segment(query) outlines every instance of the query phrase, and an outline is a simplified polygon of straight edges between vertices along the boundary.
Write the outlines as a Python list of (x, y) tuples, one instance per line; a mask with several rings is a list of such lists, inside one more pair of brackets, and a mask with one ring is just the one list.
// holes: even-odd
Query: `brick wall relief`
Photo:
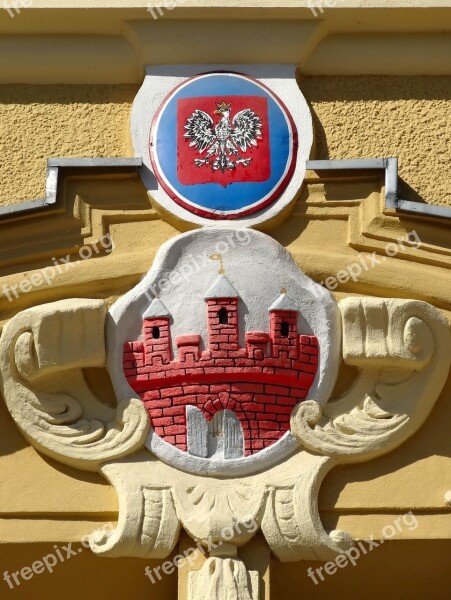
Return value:
[(123, 351), (123, 369), (128, 382), (142, 400), (150, 416), (155, 433), (167, 442), (196, 456), (205, 457), (237, 458), (254, 454), (272, 445), (289, 430), (291, 413), (296, 404), (305, 399), (315, 376), (318, 366), (319, 347), (317, 337), (298, 331), (298, 311), (285, 289), (268, 308), (270, 331), (245, 331), (245, 347), (239, 345), (239, 293), (224, 274), (220, 274), (205, 293), (203, 309), (207, 323), (208, 339), (201, 351), (201, 336), (195, 332), (176, 336), (177, 355), (172, 357), (171, 322), (173, 317), (159, 298), (154, 298), (143, 316), (142, 334), (138, 340), (125, 343)]

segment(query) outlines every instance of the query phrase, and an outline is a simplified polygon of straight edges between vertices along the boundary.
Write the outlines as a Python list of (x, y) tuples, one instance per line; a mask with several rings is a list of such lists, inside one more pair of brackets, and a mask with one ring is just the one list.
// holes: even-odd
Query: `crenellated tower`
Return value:
[(143, 339), (124, 344), (124, 373), (133, 389), (139, 394), (149, 412), (155, 433), (169, 443), (194, 455), (206, 457), (220, 451), (227, 457), (253, 454), (275, 443), (289, 430), (291, 412), (295, 405), (306, 398), (318, 368), (319, 351), (317, 337), (298, 333), (299, 311), (295, 302), (284, 289), (269, 308), (270, 331), (245, 331), (245, 347), (239, 347), (239, 294), (222, 271), (204, 295), (207, 313), (208, 346), (201, 352), (202, 339), (198, 333), (188, 332), (176, 337), (177, 356), (172, 359), (170, 326), (171, 315), (160, 299), (154, 298), (143, 316)]
[(221, 274), (207, 291), (204, 297), (207, 304), (207, 315), (209, 342), (208, 346), (213, 357), (218, 353), (222, 354), (237, 351), (239, 347), (238, 310), (239, 295), (225, 275)]
[(143, 339), (145, 360), (145, 364), (151, 365), (164, 364), (170, 363), (172, 358), (171, 343), (171, 337), (169, 324), (170, 314), (162, 302), (159, 298), (154, 298), (150, 305), (143, 315)]
[(276, 358), (283, 358), (296, 359), (298, 356), (298, 311), (294, 303), (288, 296), (285, 290), (282, 290), (281, 294), (269, 308), (270, 318), (270, 327), (271, 355)]

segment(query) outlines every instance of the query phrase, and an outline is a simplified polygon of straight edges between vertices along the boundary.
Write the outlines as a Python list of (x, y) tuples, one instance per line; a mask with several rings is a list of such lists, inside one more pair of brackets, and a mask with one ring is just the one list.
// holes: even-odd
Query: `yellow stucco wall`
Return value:
[(132, 151), (128, 144), (128, 122), (131, 103), (138, 88), (132, 85), (19, 85), (0, 85), (0, 155), (2, 159), (0, 165), (0, 204), (6, 205), (45, 196), (45, 179), (46, 159), (52, 157), (113, 157), (132, 156)]
[[(399, 156), (404, 197), (451, 207), (451, 76), (410, 76), (406, 73), (446, 73), (443, 30), (445, 21), (438, 11), (421, 11), (408, 18), (368, 12), (346, 22), (344, 12), (325, 11), (326, 29), (341, 34), (327, 37), (320, 19), (312, 19), (307, 8), (301, 19), (277, 20), (262, 22), (249, 12), (248, 21), (240, 20), (235, 4), (246, 4), (241, 0), (229, 1), (229, 22), (216, 18), (216, 28), (206, 28), (204, 20), (188, 27), (182, 19), (171, 26), (169, 12), (151, 32), (141, 24), (154, 26), (143, 6), (125, 20), (113, 11), (65, 16), (29, 10), (11, 19), (0, 9), (1, 46), (9, 58), (0, 68), (0, 81), (37, 81), (40, 85), (17, 83), (0, 85), (0, 207), (44, 196), (47, 157), (116, 157), (133, 155), (128, 129), (131, 104), (138, 90), (143, 64), (170, 61), (232, 60), (298, 62), (310, 76), (300, 76), (300, 86), (311, 105), (316, 131), (315, 159)], [(444, 498), (450, 487), (451, 439), (449, 435), (451, 377), (421, 430), (394, 452), (370, 462), (338, 468), (327, 477), (319, 495), (322, 522), (327, 529), (345, 529), (358, 539), (373, 534), (409, 509), (418, 516), (419, 527), (362, 558), (357, 568), (347, 567), (316, 587), (307, 576), (306, 569), (323, 563), (271, 563), (271, 598), (380, 598), (449, 600), (450, 512)], [(0, 561), (0, 598), (18, 597), (24, 600), (71, 598), (176, 598), (177, 575), (167, 576), (155, 587), (144, 576), (144, 568), (163, 561), (99, 558), (88, 550), (10, 591), (1, 574), (26, 567), (69, 541), (77, 547), (81, 537), (102, 523), (117, 520), (118, 502), (114, 490), (100, 476), (64, 466), (36, 452), (21, 435), (0, 398)], [(64, 215), (52, 207), (48, 212), (0, 222), (0, 285), (12, 285), (50, 263), (52, 256), (65, 255), (109, 231), (117, 250), (59, 276), (51, 286), (37, 288), (10, 303), (0, 296), (0, 326), (15, 313), (29, 306), (75, 296), (104, 298), (109, 304), (133, 286), (149, 267), (160, 245), (179, 232), (157, 214), (136, 174), (68, 177), (60, 189), (67, 201)], [(390, 260), (362, 277), (356, 286), (339, 286), (336, 299), (357, 293), (423, 299), (441, 308), (451, 323), (451, 281), (449, 267), (449, 222), (381, 214), (382, 193), (372, 180), (325, 183), (313, 179), (290, 216), (270, 234), (290, 251), (300, 268), (317, 282), (347, 266), (361, 252), (370, 252), (415, 228), (424, 243), (422, 249)], [(111, 396), (105, 369), (86, 370), (87, 383), (106, 400)], [(336, 390), (345, 389), (354, 375), (342, 368)], [(251, 32), (251, 36), (238, 35), (227, 45), (232, 27)], [(198, 43), (197, 32), (206, 33), (216, 43)], [(50, 81), (80, 81), (77, 85), (41, 84)], [(441, 59), (434, 62), (424, 50), (429, 47)], [(351, 32), (365, 33), (359, 46)], [(93, 33), (81, 41), (73, 32)], [(397, 76), (355, 74), (397, 72)], [(103, 51), (93, 60), (100, 39)], [(401, 33), (410, 29), (415, 33), (409, 39)], [(195, 32), (196, 44), (185, 43)], [(53, 54), (37, 48), (58, 48)], [(420, 36), (424, 24), (428, 35)], [(210, 45), (207, 58), (203, 46)]]
[(342, 76), (330, 77), (306, 77), (301, 83), (304, 94), (310, 102), (314, 112), (318, 147), (317, 151), (319, 159), (365, 158), (399, 156), (399, 175), (426, 203), (451, 206), (451, 182), (449, 166), (451, 161), (451, 77), (409, 77), (361, 76), (350, 77)]
[[(451, 77), (312, 76), (301, 79), (301, 87), (313, 109), (317, 140), (316, 158), (326, 159), (398, 156), (400, 160), (400, 177), (427, 203), (451, 206), (451, 177), (449, 169), (451, 158)], [(139, 85), (24, 85), (0, 85), (0, 206), (45, 196), (45, 160), (50, 157), (108, 157), (129, 156), (133, 155), (128, 133), (130, 107)]]
[(411, 543), (391, 541), (358, 558), (355, 566), (349, 565), (330, 575), (323, 573), (324, 581), (317, 575), (317, 585), (307, 576), (307, 568), (316, 569), (324, 564), (317, 562), (308, 562), (285, 564), (276, 563), (272, 571), (271, 590), (277, 599), (293, 598), (293, 600), (304, 598), (311, 600), (323, 600), (332, 598), (353, 600), (359, 598), (367, 600), (379, 600), (383, 598), (401, 600), (449, 600), (450, 579), (448, 563), (445, 557), (449, 554), (451, 547), (450, 541), (426, 541)]

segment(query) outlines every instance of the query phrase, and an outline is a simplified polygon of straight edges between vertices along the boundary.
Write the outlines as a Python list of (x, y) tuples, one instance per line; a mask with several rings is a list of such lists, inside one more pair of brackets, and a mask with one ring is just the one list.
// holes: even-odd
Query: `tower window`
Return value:
[(289, 333), (289, 324), (286, 322), (282, 322), (281, 325), (280, 332), (282, 337), (288, 337)]
[(221, 308), (218, 312), (218, 316), (219, 322), (220, 324), (224, 325), (228, 324), (228, 314), (226, 309), (225, 308)]
[(152, 329), (152, 335), (153, 339), (159, 339), (160, 337), (160, 329), (158, 326), (154, 326)]

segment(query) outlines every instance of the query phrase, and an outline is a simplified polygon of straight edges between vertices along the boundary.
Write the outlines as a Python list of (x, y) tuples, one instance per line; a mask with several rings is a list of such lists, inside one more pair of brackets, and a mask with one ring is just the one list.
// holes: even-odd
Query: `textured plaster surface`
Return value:
[(130, 104), (137, 90), (134, 85), (80, 85), (76, 86), (62, 85), (19, 85), (0, 85), (0, 204), (4, 205), (44, 197), (45, 189), (46, 159), (52, 157), (120, 157), (133, 155), (128, 145), (128, 121)]
[[(449, 165), (451, 160), (451, 77), (318, 76), (303, 78), (301, 88), (313, 110), (316, 132), (317, 150), (315, 158), (326, 159), (395, 156), (400, 158), (400, 176), (426, 203), (451, 206)], [(128, 131), (131, 104), (139, 86), (129, 85), (33, 85), (0, 85), (0, 206), (44, 196), (45, 186), (45, 165), (47, 157), (68, 156), (116, 157), (132, 155)]]
[(387, 77), (383, 76), (325, 77), (306, 77), (301, 82), (301, 88), (313, 107), (318, 159), (344, 159), (399, 156), (399, 175), (427, 203), (451, 206), (451, 186), (449, 166), (451, 159), (451, 77)]

